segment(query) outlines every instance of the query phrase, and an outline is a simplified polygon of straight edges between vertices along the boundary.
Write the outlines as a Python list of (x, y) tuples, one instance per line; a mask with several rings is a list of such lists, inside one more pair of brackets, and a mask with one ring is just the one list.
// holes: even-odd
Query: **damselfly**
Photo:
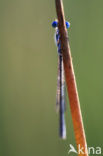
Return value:
[[(57, 85), (56, 101), (56, 107), (58, 111), (59, 109), (59, 133), (61, 138), (64, 139), (66, 138), (66, 130), (65, 115), (65, 107), (66, 109), (65, 102), (65, 81), (64, 74), (63, 59), (61, 47), (60, 38), (58, 26), (58, 21), (54, 21), (52, 24), (52, 25), (55, 29), (56, 30), (55, 35), (55, 39), (58, 52), (58, 70)], [(66, 21), (65, 24), (66, 24), (66, 28), (69, 28), (70, 27), (70, 23)]]

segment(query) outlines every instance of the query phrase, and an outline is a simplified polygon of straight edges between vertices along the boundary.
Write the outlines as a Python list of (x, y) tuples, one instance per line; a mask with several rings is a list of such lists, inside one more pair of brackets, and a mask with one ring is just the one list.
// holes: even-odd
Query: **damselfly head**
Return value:
[(58, 21), (56, 20), (52, 22), (52, 26), (53, 28), (57, 28), (58, 26)]
[(66, 23), (66, 28), (68, 29), (70, 27), (70, 23), (68, 21), (64, 22)]
[[(56, 20), (52, 22), (52, 26), (53, 28), (57, 28), (58, 26), (58, 21)], [(70, 24), (67, 20), (65, 23), (66, 25), (67, 30), (70, 26)]]

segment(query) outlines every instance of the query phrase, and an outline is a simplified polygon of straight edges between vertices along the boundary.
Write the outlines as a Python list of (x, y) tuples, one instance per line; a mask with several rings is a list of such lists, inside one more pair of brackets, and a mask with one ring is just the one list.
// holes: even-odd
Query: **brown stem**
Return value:
[(86, 147), (87, 147), (86, 139), (83, 124), (82, 117), (80, 108), (80, 104), (78, 94), (76, 83), (74, 72), (72, 61), (72, 59), (69, 44), (68, 40), (68, 36), (65, 24), (64, 10), (63, 7), (62, 0), (55, 0), (56, 5), (56, 9), (58, 20), (58, 26), (60, 35), (61, 47), (62, 52), (63, 56), (63, 61), (64, 65), (65, 75), (67, 87), (68, 94), (69, 98), (70, 106), (72, 117), (74, 130), (76, 143), (77, 145), (78, 153), (79, 151), (79, 145), (82, 149), (83, 146), (84, 150), (83, 151), (84, 153), (81, 152), (77, 155), (80, 156), (88, 156), (88, 154), (84, 151), (87, 151)]

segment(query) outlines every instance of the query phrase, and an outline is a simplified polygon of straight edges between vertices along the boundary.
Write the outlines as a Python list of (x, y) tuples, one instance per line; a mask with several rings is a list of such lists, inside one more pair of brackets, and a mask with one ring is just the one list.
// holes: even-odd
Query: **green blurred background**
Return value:
[[(0, 156), (35, 156), (33, 155), (42, 156), (68, 156), (69, 143), (75, 145), (75, 143), (72, 122), (71, 116), (69, 108), (69, 103), (67, 98), (67, 110), (66, 114), (67, 130), (67, 140), (65, 141), (60, 140), (58, 136), (58, 116), (55, 111), (57, 72), (57, 56), (56, 47), (54, 43), (54, 30), (51, 26), (52, 21), (56, 18), (55, 5), (54, 0), (46, 0), (42, 1), (36, 0), (0, 0)], [(69, 34), (70, 43), (76, 77), (80, 100), (85, 129), (87, 138), (88, 146), (103, 146), (103, 125), (102, 123), (103, 115), (102, 111), (103, 107), (103, 53), (103, 0), (77, 0), (63, 0), (64, 4), (66, 19), (70, 21), (71, 27), (68, 32)]]

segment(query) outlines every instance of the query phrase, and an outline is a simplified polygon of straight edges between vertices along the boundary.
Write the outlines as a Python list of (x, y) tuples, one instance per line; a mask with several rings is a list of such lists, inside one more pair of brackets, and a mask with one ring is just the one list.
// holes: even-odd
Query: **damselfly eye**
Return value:
[(70, 23), (68, 21), (64, 22), (66, 23), (66, 28), (68, 29), (70, 27)]
[(58, 28), (58, 22), (57, 21), (53, 21), (52, 23), (52, 27), (56, 28), (57, 26)]

